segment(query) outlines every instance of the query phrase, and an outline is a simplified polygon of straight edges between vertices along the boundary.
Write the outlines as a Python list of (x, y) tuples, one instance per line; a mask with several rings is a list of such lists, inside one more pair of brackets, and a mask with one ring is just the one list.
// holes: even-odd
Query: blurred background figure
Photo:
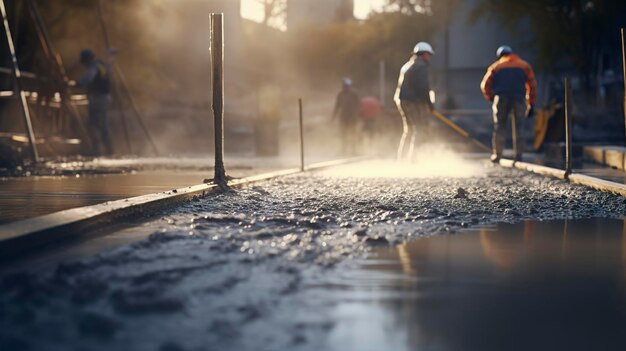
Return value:
[(332, 120), (339, 118), (339, 129), (342, 148), (341, 152), (345, 155), (356, 155), (358, 145), (360, 145), (358, 135), (358, 124), (359, 120), (360, 100), (358, 95), (353, 88), (351, 79), (347, 78), (343, 78), (342, 83), (342, 90), (337, 94)]
[(399, 144), (397, 152), (397, 159), (411, 161), (416, 140), (421, 143), (426, 142), (429, 134), (429, 116), (434, 107), (430, 97), (430, 87), (428, 67), (431, 58), (434, 52), (430, 44), (426, 42), (419, 42), (415, 46), (410, 58), (402, 67), (399, 75), (397, 88), (394, 97), (395, 103), (402, 118), (403, 126), (403, 132)]
[(531, 66), (514, 53), (509, 46), (504, 45), (498, 48), (496, 54), (498, 60), (489, 67), (481, 83), (481, 90), (486, 100), (492, 102), (494, 128), (492, 142), (492, 153), (491, 158), (492, 162), (499, 162), (503, 151), (508, 117), (512, 114), (514, 160), (521, 160), (523, 149), (522, 123), (524, 118), (534, 115), (534, 105), (536, 101), (536, 82), (534, 72)]
[(379, 154), (378, 150), (374, 149), (377, 133), (377, 124), (378, 118), (382, 113), (382, 107), (380, 101), (377, 97), (370, 96), (361, 97), (360, 108), (360, 115), (363, 125), (363, 134), (364, 148), (368, 154)]
[(281, 95), (279, 90), (274, 83), (268, 82), (261, 86), (258, 90), (257, 94), (258, 114), (255, 123), (255, 144), (256, 154), (260, 156), (276, 156), (280, 154), (279, 145), (279, 127), (281, 116)]
[(82, 88), (86, 90), (88, 98), (88, 130), (91, 142), (91, 150), (90, 154), (95, 156), (102, 155), (111, 155), (113, 150), (109, 128), (109, 123), (107, 114), (111, 99), (111, 71), (109, 65), (96, 58), (94, 52), (90, 49), (83, 49), (80, 54), (80, 62), (86, 69), (86, 71), (80, 80), (76, 81), (76, 87)]

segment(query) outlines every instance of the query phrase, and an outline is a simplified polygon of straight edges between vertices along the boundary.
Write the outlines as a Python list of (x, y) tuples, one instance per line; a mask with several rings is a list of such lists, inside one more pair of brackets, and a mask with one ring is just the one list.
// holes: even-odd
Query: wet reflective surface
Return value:
[(508, 224), (472, 232), (421, 239), (393, 248), (380, 249), (375, 256), (363, 262), (360, 268), (347, 274), (331, 288), (336, 322), (328, 340), (330, 349), (395, 350), (626, 350), (626, 231), (623, 220), (593, 220), (530, 222), (512, 225)]
[[(202, 157), (172, 157), (128, 158), (117, 159), (101, 158), (73, 162), (51, 161), (46, 164), (47, 172), (55, 172), (56, 176), (0, 177), (0, 224), (47, 214), (67, 209), (169, 190), (199, 184), (206, 178), (212, 178), (214, 174), (212, 158)], [(290, 158), (229, 156), (226, 164), (227, 174), (235, 178), (239, 178), (292, 167), (298, 163)], [(316, 157), (309, 162), (320, 161)]]
[[(43, 176), (0, 179), (0, 224), (39, 216), (67, 209), (91, 205), (126, 198), (160, 192), (200, 184), (207, 178), (213, 178), (213, 170), (188, 170), (184, 171), (170, 170), (158, 170), (115, 174), (88, 175), (68, 176)], [(236, 177), (242, 177), (269, 171), (268, 169), (237, 169), (228, 174)]]
[(96, 175), (73, 177), (43, 177), (9, 178), (0, 181), (0, 224), (42, 215), (71, 208), (85, 206), (135, 196), (164, 191), (191, 185), (200, 184), (204, 178), (213, 176), (211, 172), (191, 172), (160, 171), (156, 172), (143, 172), (123, 174)]

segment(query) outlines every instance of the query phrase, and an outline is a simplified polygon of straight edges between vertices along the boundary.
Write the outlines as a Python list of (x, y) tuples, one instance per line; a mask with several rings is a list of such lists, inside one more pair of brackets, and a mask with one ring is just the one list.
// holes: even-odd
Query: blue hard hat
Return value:
[(510, 46), (504, 45), (502, 46), (501, 46), (497, 49), (496, 56), (499, 58), (505, 55), (507, 55), (513, 53), (513, 51)]

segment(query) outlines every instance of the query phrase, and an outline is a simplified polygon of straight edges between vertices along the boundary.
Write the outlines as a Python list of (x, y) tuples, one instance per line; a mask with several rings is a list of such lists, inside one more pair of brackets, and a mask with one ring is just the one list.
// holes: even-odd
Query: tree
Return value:
[(388, 11), (399, 12), (406, 15), (414, 15), (418, 13), (423, 14), (432, 14), (431, 4), (431, 0), (387, 0), (387, 4), (385, 6), (385, 10)]
[(284, 29), (286, 25), (286, 20), (287, 0), (257, 0), (263, 7), (263, 12), (264, 16), (262, 22), (265, 26), (266, 25), (281, 29)]
[[(295, 39), (292, 50), (298, 63), (313, 82), (324, 83), (324, 79), (335, 79), (347, 75), (362, 83), (371, 82), (377, 80), (377, 74), (372, 72), (381, 59), (385, 59), (389, 67), (399, 68), (406, 60), (415, 43), (420, 40), (430, 40), (435, 31), (430, 17), (422, 14), (408, 15), (398, 12), (382, 12), (371, 15), (367, 20), (361, 22), (353, 21), (343, 22), (320, 28), (312, 27), (302, 29), (294, 38), (307, 37), (306, 41)], [(420, 17), (417, 21), (416, 16)]]
[(626, 24), (626, 1), (602, 0), (531, 0), (519, 1), (479, 0), (470, 20), (486, 17), (497, 20), (503, 27), (522, 38), (526, 39), (523, 45), (536, 51), (536, 67), (550, 73), (556, 73), (570, 66), (575, 68), (581, 76), (586, 87), (592, 88), (597, 76), (609, 66), (616, 66), (619, 62), (619, 26)]
[(362, 83), (374, 83), (378, 78), (377, 70), (380, 60), (385, 60), (390, 71), (400, 70), (417, 41), (431, 41), (437, 33), (444, 29), (450, 16), (460, 0), (439, 0), (435, 1), (427, 0), (389, 0), (382, 12), (374, 12), (364, 21), (347, 21), (320, 28), (305, 28), (301, 33), (295, 33), (294, 38), (307, 37), (307, 41), (295, 40), (292, 49), (296, 56), (296, 61), (311, 79), (318, 82), (326, 78), (333, 79), (347, 75)]

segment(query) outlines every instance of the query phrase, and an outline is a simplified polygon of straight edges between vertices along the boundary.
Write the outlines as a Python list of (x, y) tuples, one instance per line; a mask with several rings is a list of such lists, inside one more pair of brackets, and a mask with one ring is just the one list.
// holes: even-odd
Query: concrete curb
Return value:
[(508, 168), (515, 168), (543, 175), (551, 176), (560, 179), (567, 179), (570, 183), (583, 185), (597, 190), (617, 194), (626, 197), (626, 184), (617, 183), (582, 174), (571, 174), (566, 177), (565, 171), (554, 168), (522, 162), (514, 162), (513, 160), (505, 159), (500, 160), (500, 166)]
[[(173, 206), (182, 203), (202, 198), (218, 186), (211, 183), (191, 186), (164, 192), (145, 195), (88, 206), (65, 210), (29, 219), (13, 222), (0, 226), (0, 260), (19, 255), (23, 253), (22, 251), (54, 243), (62, 239), (81, 237), (85, 232), (103, 228), (114, 224), (121, 219), (147, 215)], [(233, 180), (229, 182), (229, 186), (238, 187), (279, 177), (301, 173), (300, 168), (292, 168)], [(311, 171), (360, 161), (367, 158), (358, 157), (317, 163), (307, 166), (304, 171)]]
[(617, 194), (626, 197), (626, 185), (593, 177), (581, 174), (571, 174), (568, 178), (571, 183), (584, 185), (601, 191)]
[(566, 171), (554, 168), (525, 162), (517, 161), (518, 162), (508, 159), (500, 159), (500, 166), (508, 168), (514, 168), (539, 174), (544, 175), (555, 177), (561, 179), (565, 179), (565, 172)]
[(583, 157), (586, 159), (594, 162), (621, 170), (626, 170), (626, 147), (609, 145), (603, 145), (599, 146), (583, 146)]

